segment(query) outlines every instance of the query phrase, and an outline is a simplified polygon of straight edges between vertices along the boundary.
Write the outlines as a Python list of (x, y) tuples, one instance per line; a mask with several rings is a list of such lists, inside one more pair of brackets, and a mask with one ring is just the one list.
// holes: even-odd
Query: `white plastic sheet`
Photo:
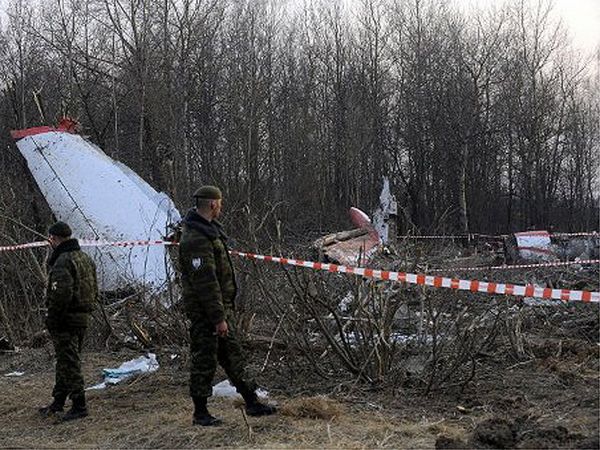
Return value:
[(87, 390), (94, 390), (103, 389), (110, 385), (116, 384), (134, 375), (154, 372), (158, 370), (159, 364), (154, 353), (149, 353), (148, 355), (128, 361), (122, 364), (117, 368), (109, 368), (103, 369), (104, 381), (101, 383), (86, 389)]
[[(218, 397), (232, 397), (230, 398), (240, 397), (235, 388), (227, 378), (213, 386), (212, 395)], [(261, 389), (257, 389), (256, 393), (258, 397), (265, 398), (268, 396), (268, 392)]]

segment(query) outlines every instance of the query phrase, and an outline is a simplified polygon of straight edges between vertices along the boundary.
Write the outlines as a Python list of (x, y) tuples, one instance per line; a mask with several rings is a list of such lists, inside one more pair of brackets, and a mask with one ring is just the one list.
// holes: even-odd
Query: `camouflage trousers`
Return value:
[(83, 340), (86, 330), (85, 328), (67, 330), (51, 331), (51, 335), (55, 351), (56, 364), (55, 379), (55, 385), (53, 391), (53, 397), (65, 399), (70, 396), (72, 399), (84, 395), (84, 381), (81, 369), (81, 360), (80, 356), (82, 349)]
[(206, 319), (199, 319), (193, 320), (190, 328), (191, 354), (190, 387), (190, 396), (195, 397), (208, 397), (212, 395), (212, 383), (217, 367), (217, 363), (221, 365), (229, 379), (241, 395), (250, 395), (256, 390), (257, 386), (251, 375), (247, 372), (243, 351), (235, 332), (233, 320), (229, 317), (227, 321), (229, 330), (228, 336), (224, 338), (218, 337), (215, 333), (215, 327)]

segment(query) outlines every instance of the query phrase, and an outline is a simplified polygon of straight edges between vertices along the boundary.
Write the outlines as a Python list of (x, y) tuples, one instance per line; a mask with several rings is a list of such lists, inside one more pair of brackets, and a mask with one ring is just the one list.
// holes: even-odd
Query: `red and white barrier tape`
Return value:
[(50, 244), (46, 241), (36, 241), (36, 242), (6, 246), (0, 246), (0, 252), (17, 250), (22, 249), (32, 248), (43, 247), (48, 245)]
[[(100, 247), (104, 246), (121, 247), (147, 246), (154, 245), (174, 245), (174, 242), (159, 240), (137, 240), (113, 242), (109, 241), (97, 240), (79, 239), (78, 241), (80, 246), (85, 247)], [(0, 246), (0, 252), (17, 250), (29, 248), (45, 247), (49, 245), (49, 241), (36, 241), (36, 242), (7, 246)]]
[[(582, 260), (578, 261), (556, 262), (529, 264), (510, 265), (488, 266), (484, 267), (480, 266), (449, 268), (428, 269), (428, 272), (459, 271), (505, 270), (527, 268), (556, 267), (572, 265), (582, 265), (599, 264), (600, 260)], [(158, 240), (148, 240), (114, 241), (78, 239), (80, 246), (98, 247), (103, 246), (122, 247), (124, 248), (138, 246), (161, 245), (177, 245), (177, 242)], [(5, 251), (39, 247), (48, 246), (48, 241), (39, 241), (37, 242), (0, 247), (0, 251)]]
[[(503, 239), (511, 235), (508, 234), (492, 235), (479, 233), (470, 233), (472, 234), (454, 235), (408, 235), (398, 236), (398, 239), (422, 239), (426, 240), (447, 239), (473, 239), (477, 237), (493, 239)], [(600, 237), (600, 233), (596, 232), (582, 232), (564, 233), (560, 232), (554, 233), (550, 233), (543, 231), (541, 233), (551, 236), (565, 237), (590, 236)], [(523, 232), (529, 234), (537, 233), (534, 231), (532, 232)]]
[(473, 236), (465, 235), (405, 235), (401, 236), (398, 236), (398, 239), (416, 239), (414, 240), (421, 239), (425, 240), (446, 239), (465, 239), (470, 238)]
[(574, 265), (587, 265), (600, 264), (600, 260), (580, 260), (576, 261), (556, 262), (545, 263), (529, 264), (502, 265), (496, 266), (484, 266), (462, 267), (453, 267), (447, 268), (429, 269), (428, 272), (444, 272), (473, 271), (498, 270), (520, 269), (527, 268), (556, 267)]
[[(159, 245), (177, 245), (171, 241), (155, 240), (141, 240), (121, 241), (117, 242), (98, 240), (79, 239), (80, 246), (103, 246), (126, 247), (138, 246)], [(475, 233), (468, 235), (441, 235), (417, 236), (413, 235), (399, 236), (399, 238), (414, 239), (462, 239), (478, 237), (499, 238), (507, 237), (509, 235), (488, 235)], [(7, 246), (0, 246), (0, 252), (30, 248), (43, 247), (48, 245), (48, 241), (36, 241), (36, 242)], [(550, 236), (600, 236), (599, 232), (583, 232), (579, 233), (555, 233)], [(524, 246), (520, 249), (527, 249)]]
[(563, 236), (567, 237), (586, 236), (591, 236), (600, 237), (600, 233), (598, 232), (582, 232), (564, 233), (559, 232), (555, 233), (550, 233), (550, 236)]
[(448, 239), (473, 239), (477, 237), (487, 238), (492, 239), (502, 239), (507, 237), (510, 235), (492, 235), (477, 233), (470, 233), (472, 234), (452, 235), (404, 235), (398, 236), (398, 239), (421, 239), (425, 240)]
[[(466, 280), (421, 274), (415, 274), (382, 270), (308, 261), (235, 251), (230, 251), (231, 254), (252, 260), (261, 260), (274, 262), (279, 264), (296, 266), (337, 273), (346, 273), (369, 278), (436, 287), (494, 294), (562, 300), (566, 302), (573, 301), (600, 303), (600, 292), (544, 288), (531, 285), (518, 285), (471, 280)], [(178, 245), (174, 242), (157, 240), (137, 240), (117, 242), (90, 240), (79, 240), (80, 246), (105, 246), (126, 247), (156, 245)], [(47, 246), (49, 242), (43, 241), (31, 243), (0, 247), (0, 251), (6, 251)]]
[(232, 254), (248, 259), (269, 261), (285, 265), (290, 265), (337, 273), (346, 273), (369, 278), (384, 280), (397, 281), (405, 283), (477, 292), (525, 297), (532, 297), (561, 300), (566, 302), (576, 301), (600, 303), (600, 292), (582, 291), (545, 288), (532, 285), (518, 285), (470, 280), (465, 280), (421, 274), (415, 274), (363, 268), (285, 258), (280, 257), (260, 255), (235, 251), (231, 251)]
[(120, 247), (148, 246), (159, 245), (172, 245), (177, 244), (170, 241), (158, 240), (141, 240), (123, 241), (115, 242), (96, 240), (92, 240), (80, 239), (79, 242), (80, 246), (97, 247), (105, 246)]

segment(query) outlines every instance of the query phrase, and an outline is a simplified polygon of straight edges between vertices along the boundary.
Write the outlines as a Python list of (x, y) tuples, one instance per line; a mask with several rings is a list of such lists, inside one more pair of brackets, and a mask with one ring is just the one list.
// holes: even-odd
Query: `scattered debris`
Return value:
[(600, 259), (600, 234), (597, 233), (586, 236), (552, 235), (552, 242), (555, 249), (561, 260), (568, 261), (575, 260)]
[(318, 251), (320, 259), (325, 259), (328, 261), (345, 265), (364, 265), (375, 253), (380, 243), (379, 237), (375, 231), (368, 216), (363, 212), (357, 208), (351, 208), (349, 212), (351, 218), (354, 224), (360, 228), (330, 234), (318, 239), (313, 243), (313, 247)]
[(325, 257), (327, 261), (351, 266), (360, 265), (364, 265), (374, 254), (378, 246), (378, 242), (373, 240), (365, 230), (354, 230), (331, 234), (317, 240), (313, 245)]
[(85, 390), (94, 390), (103, 389), (110, 385), (116, 384), (132, 376), (144, 373), (149, 373), (157, 371), (159, 367), (159, 364), (156, 358), (156, 355), (152, 353), (148, 353), (148, 355), (128, 361), (122, 364), (117, 368), (113, 368), (103, 369), (104, 381), (101, 383), (88, 388)]
[(390, 251), (386, 246), (395, 245), (397, 236), (397, 203), (395, 197), (391, 193), (389, 179), (384, 177), (382, 190), (379, 199), (379, 207), (375, 212), (373, 221), (366, 213), (355, 207), (350, 207), (349, 214), (352, 222), (357, 228), (352, 230), (339, 232), (330, 234), (316, 240), (313, 244), (319, 255), (329, 261), (346, 265), (355, 265), (364, 266), (379, 250)]
[(515, 233), (507, 237), (505, 240), (506, 261), (510, 263), (533, 262), (570, 261), (593, 259), (600, 257), (600, 235), (580, 236), (573, 236), (557, 234), (551, 234), (547, 231), (531, 231)]
[(551, 239), (548, 231), (528, 231), (524, 232), (515, 233), (506, 238), (505, 246), (507, 253), (507, 261), (512, 262), (519, 262), (532, 261), (543, 262), (556, 261), (558, 257), (551, 245)]
[(19, 371), (15, 371), (4, 375), (6, 377), (19, 377), (24, 375), (26, 373), (24, 372)]
[[(229, 397), (234, 398), (241, 397), (234, 386), (230, 382), (227, 378), (213, 386), (212, 395), (216, 397)], [(261, 398), (268, 398), (268, 391), (261, 389), (256, 389), (256, 395)]]
[(350, 218), (353, 224), (360, 229), (365, 230), (374, 240), (378, 241), (380, 240), (378, 232), (373, 225), (370, 218), (366, 213), (359, 209), (352, 206), (349, 211)]

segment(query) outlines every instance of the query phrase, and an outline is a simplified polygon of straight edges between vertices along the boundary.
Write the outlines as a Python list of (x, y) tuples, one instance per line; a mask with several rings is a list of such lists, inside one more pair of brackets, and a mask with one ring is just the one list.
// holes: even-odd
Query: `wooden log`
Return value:
[(340, 242), (355, 238), (356, 237), (362, 236), (367, 234), (367, 231), (363, 229), (355, 229), (333, 233), (322, 237), (314, 241), (313, 246), (318, 249), (323, 249), (323, 248), (334, 244)]

